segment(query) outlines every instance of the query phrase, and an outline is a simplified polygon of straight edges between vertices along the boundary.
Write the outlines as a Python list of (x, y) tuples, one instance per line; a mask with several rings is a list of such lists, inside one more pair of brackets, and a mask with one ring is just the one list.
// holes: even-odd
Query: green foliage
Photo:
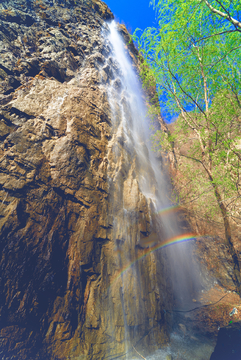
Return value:
[[(239, 63), (241, 52), (241, 25), (238, 21), (241, 15), (241, 3), (237, 0), (208, 1), (204, 0), (160, 0), (156, 2), (152, 0), (159, 21), (157, 28), (148, 28), (138, 36), (139, 30), (135, 31), (133, 38), (137, 43), (144, 60), (142, 64), (142, 78), (145, 86), (156, 85), (162, 112), (172, 114), (177, 120), (171, 134), (167, 135), (157, 132), (153, 137), (155, 148), (161, 147), (165, 151), (170, 151), (175, 143), (180, 158), (178, 171), (185, 177), (184, 183), (190, 184), (188, 188), (180, 189), (180, 198), (182, 202), (188, 201), (195, 203), (197, 208), (202, 210), (211, 217), (220, 210), (224, 219), (228, 215), (233, 214), (228, 200), (233, 197), (239, 202), (240, 192), (241, 131), (241, 71)], [(152, 106), (151, 111), (154, 115), (158, 110)]]
[[(210, 97), (214, 97), (216, 92), (221, 89), (226, 87), (227, 83), (237, 93), (240, 89), (240, 82), (241, 78), (240, 69), (238, 65), (240, 54), (241, 45), (240, 38), (241, 34), (237, 31), (234, 31), (232, 24), (223, 19), (211, 14), (209, 10), (203, 2), (199, 0), (191, 0), (187, 1), (183, 0), (161, 0), (156, 6), (159, 22), (159, 28), (147, 28), (138, 38), (136, 29), (133, 39), (138, 42), (139, 48), (145, 59), (147, 64), (152, 67), (152, 75), (157, 80), (159, 95), (162, 96), (168, 92), (168, 98), (162, 102), (162, 109), (166, 108), (170, 113), (175, 114), (179, 112), (178, 106), (176, 102), (175, 92), (186, 109), (190, 104), (195, 107), (198, 111), (205, 110), (203, 82), (200, 66), (201, 61), (206, 78), (209, 91)], [(233, 1), (236, 7), (241, 11), (239, 1)], [(215, 34), (225, 33), (222, 35)]]

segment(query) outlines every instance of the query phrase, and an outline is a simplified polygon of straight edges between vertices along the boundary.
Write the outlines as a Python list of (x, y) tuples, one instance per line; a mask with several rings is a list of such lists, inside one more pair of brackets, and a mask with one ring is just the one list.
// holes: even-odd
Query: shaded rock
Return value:
[(241, 324), (240, 322), (238, 323), (233, 323), (229, 325), (226, 327), (220, 329), (218, 333), (217, 343), (214, 350), (213, 354), (211, 356), (210, 360), (239, 360), (241, 357)]
[(1, 11), (0, 12), (0, 19), (7, 22), (15, 23), (30, 26), (35, 22), (35, 19), (33, 17), (26, 13), (15, 8), (8, 8)]
[(14, 77), (10, 75), (6, 77), (2, 83), (2, 90), (4, 95), (7, 95), (11, 93), (17, 88), (21, 85), (20, 81), (19, 81)]
[(45, 61), (42, 65), (41, 67), (43, 76), (52, 77), (56, 78), (58, 81), (63, 82), (65, 78), (65, 71), (62, 67), (61, 69), (56, 62), (51, 60), (49, 61)]

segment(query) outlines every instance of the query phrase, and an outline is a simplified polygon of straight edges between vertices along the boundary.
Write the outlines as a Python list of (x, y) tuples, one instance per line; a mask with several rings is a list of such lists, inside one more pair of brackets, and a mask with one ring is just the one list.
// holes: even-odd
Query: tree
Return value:
[[(231, 197), (240, 202), (240, 175), (241, 153), (239, 144), (241, 140), (241, 104), (240, 100), (241, 82), (241, 75), (239, 63), (241, 52), (241, 24), (239, 20), (241, 13), (241, 3), (237, 0), (230, 1), (226, 0), (160, 0), (157, 4), (153, 3), (157, 13), (159, 22), (157, 28), (148, 28), (137, 37), (138, 28), (133, 37), (137, 43), (141, 54), (144, 59), (141, 74), (145, 85), (157, 84), (157, 89), (163, 114), (167, 114), (178, 117), (174, 133), (168, 135), (157, 132), (154, 137), (157, 144), (167, 151), (178, 141), (180, 150), (179, 157), (185, 157), (185, 166), (181, 165), (193, 186), (189, 197), (193, 202), (196, 197), (200, 200), (206, 193), (203, 189), (211, 190), (216, 203), (215, 207), (221, 216), (225, 232), (225, 240), (233, 260), (234, 281), (238, 291), (241, 295), (241, 277), (239, 260), (234, 247), (231, 229), (231, 215), (228, 203)], [(188, 143), (188, 151), (182, 153), (181, 148)], [(159, 110), (154, 106), (149, 109), (153, 113)], [(201, 201), (199, 206), (209, 207)], [(180, 202), (184, 201), (180, 193)]]

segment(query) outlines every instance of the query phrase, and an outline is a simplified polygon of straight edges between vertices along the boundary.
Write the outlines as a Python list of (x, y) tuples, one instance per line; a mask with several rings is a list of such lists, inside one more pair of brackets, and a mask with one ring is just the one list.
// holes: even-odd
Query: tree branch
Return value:
[(221, 61), (225, 59), (229, 53), (230, 54), (233, 50), (234, 51), (241, 47), (241, 45), (238, 46), (232, 49), (228, 52), (226, 54), (213, 64), (211, 66), (209, 70), (209, 71), (216, 65)]
[(234, 30), (229, 30), (218, 33), (213, 34), (199, 39), (195, 41), (197, 43), (203, 40), (205, 40), (213, 37), (216, 36), (222, 35), (228, 33), (236, 32), (238, 30), (236, 29)]
[(211, 184), (208, 188), (204, 189), (204, 191), (197, 195), (195, 193), (195, 197), (194, 197), (190, 200), (189, 201), (185, 201), (182, 203), (180, 204), (183, 205), (189, 204), (197, 200), (204, 194), (208, 192), (207, 190), (213, 190), (213, 186), (212, 188)]
[(179, 87), (183, 93), (184, 94), (189, 98), (190, 98), (193, 103), (195, 104), (202, 114), (206, 117), (206, 114), (205, 113), (199, 105), (192, 96), (185, 91), (177, 78), (173, 73), (170, 68), (169, 65), (169, 61), (168, 64), (168, 70), (173, 78), (176, 82)]
[(185, 155), (180, 153), (180, 156), (190, 159), (201, 164), (202, 166), (203, 164), (203, 162), (201, 160), (194, 158), (190, 156)]
[[(240, 22), (232, 17), (231, 17), (229, 13), (225, 10), (227, 13), (222, 12), (215, 8), (206, 0), (204, 0), (205, 3), (211, 11), (212, 12), (231, 22), (237, 29), (237, 26), (240, 30), (236, 29), (239, 31), (241, 31), (241, 22)], [(220, 4), (220, 3), (218, 0), (217, 2)], [(223, 7), (222, 4), (221, 6)]]

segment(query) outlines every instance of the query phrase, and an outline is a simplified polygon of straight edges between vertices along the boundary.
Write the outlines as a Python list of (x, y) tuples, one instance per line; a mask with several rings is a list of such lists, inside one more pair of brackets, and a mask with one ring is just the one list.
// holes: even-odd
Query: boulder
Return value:
[(233, 323), (229, 325), (226, 327), (221, 328), (218, 333), (217, 343), (215, 347), (214, 351), (211, 356), (210, 360), (240, 360), (241, 358), (241, 322), (236, 322), (238, 323)]

